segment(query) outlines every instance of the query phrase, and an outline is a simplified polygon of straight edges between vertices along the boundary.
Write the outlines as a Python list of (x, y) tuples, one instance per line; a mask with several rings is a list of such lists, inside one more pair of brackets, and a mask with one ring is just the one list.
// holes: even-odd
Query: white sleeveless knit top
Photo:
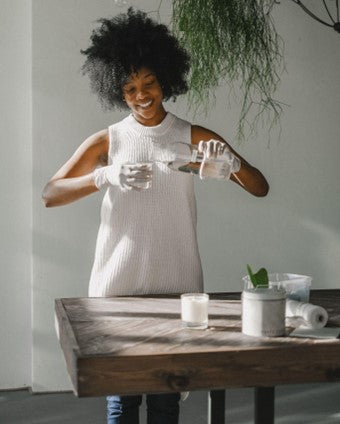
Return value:
[[(165, 163), (153, 163), (153, 175), (152, 184), (149, 189), (138, 191), (133, 190), (123, 191), (117, 186), (109, 186), (103, 200), (101, 211), (101, 222), (97, 239), (95, 257), (90, 279), (89, 290), (89, 297), (105, 297), (119, 295), (128, 295), (197, 292), (203, 291), (203, 278), (196, 233), (196, 203), (193, 185), (193, 175), (169, 169)], [(120, 168), (121, 164), (152, 161), (154, 149), (171, 142), (180, 141), (191, 143), (191, 126), (189, 122), (182, 120), (169, 112), (159, 125), (152, 127), (143, 126), (132, 115), (109, 127), (109, 164), (113, 164)]]

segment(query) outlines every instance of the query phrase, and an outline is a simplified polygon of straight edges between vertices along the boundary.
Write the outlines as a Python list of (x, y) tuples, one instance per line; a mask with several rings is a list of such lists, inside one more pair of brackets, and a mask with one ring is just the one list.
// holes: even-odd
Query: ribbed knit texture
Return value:
[[(196, 234), (196, 203), (193, 185), (193, 176), (182, 172), (170, 170), (165, 163), (153, 163), (153, 176), (151, 188), (141, 191), (122, 191), (116, 186), (109, 187), (104, 197), (101, 210), (101, 223), (97, 239), (95, 257), (89, 285), (89, 297), (103, 297), (119, 295), (129, 295), (167, 293), (200, 292), (203, 288), (203, 278)], [(110, 140), (109, 155), (109, 164), (113, 164), (120, 168), (121, 164), (152, 161), (156, 148), (158, 159), (160, 150), (169, 143), (177, 141), (191, 143), (191, 124), (168, 112), (166, 116), (159, 125), (152, 127), (143, 126), (131, 115), (120, 122), (109, 127)]]

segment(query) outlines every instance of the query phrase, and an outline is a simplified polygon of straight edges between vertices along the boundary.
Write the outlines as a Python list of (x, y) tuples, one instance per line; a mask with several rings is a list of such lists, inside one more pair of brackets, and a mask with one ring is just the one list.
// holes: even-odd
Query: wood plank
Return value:
[(55, 323), (56, 331), (58, 338), (63, 350), (66, 363), (67, 370), (72, 383), (75, 394), (78, 394), (78, 366), (77, 362), (80, 355), (79, 352), (79, 348), (71, 325), (67, 315), (61, 299), (55, 299)]
[[(179, 355), (171, 357), (167, 355), (154, 356), (120, 357), (113, 358), (107, 357), (83, 358), (79, 360), (79, 375), (78, 390), (79, 396), (95, 396), (109, 394), (127, 394), (180, 391), (206, 389), (217, 389), (243, 387), (266, 386), (284, 384), (340, 381), (340, 350), (329, 352), (328, 346), (321, 346), (311, 354), (309, 346), (303, 346), (292, 351), (253, 351), (251, 357), (245, 352), (233, 352), (202, 353)], [(273, 365), (273, 357), (278, 364)]]
[[(238, 294), (222, 294), (215, 300), (211, 300), (209, 308), (209, 326), (207, 330), (186, 330), (180, 320), (180, 302), (178, 297), (162, 298), (97, 298), (63, 299), (56, 313), (69, 322), (68, 326), (64, 323), (60, 331), (66, 333), (61, 340), (72, 381), (79, 396), (99, 396), (109, 394), (124, 394), (181, 391), (204, 389), (219, 389), (230, 387), (272, 386), (282, 384), (333, 381), (340, 381), (340, 340), (328, 340), (297, 339), (288, 337), (268, 338), (249, 337), (241, 333), (241, 307)], [(331, 325), (340, 325), (340, 290), (312, 294), (311, 299), (328, 310)]]

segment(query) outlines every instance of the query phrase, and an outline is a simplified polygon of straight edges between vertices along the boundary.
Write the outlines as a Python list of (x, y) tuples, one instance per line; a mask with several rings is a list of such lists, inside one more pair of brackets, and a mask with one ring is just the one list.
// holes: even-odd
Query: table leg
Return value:
[(208, 424), (225, 424), (225, 390), (212, 390), (209, 392), (208, 407)]
[(275, 387), (255, 387), (255, 424), (274, 424), (274, 413), (275, 391)]

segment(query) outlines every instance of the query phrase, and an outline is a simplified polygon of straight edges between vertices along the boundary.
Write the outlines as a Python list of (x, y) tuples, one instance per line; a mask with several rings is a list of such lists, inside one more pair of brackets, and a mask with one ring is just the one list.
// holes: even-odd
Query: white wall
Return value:
[[(314, 288), (340, 287), (340, 278), (337, 273), (340, 254), (340, 172), (339, 168), (340, 148), (339, 123), (340, 95), (340, 58), (339, 51), (340, 35), (333, 30), (314, 21), (292, 2), (282, 2), (273, 9), (277, 29), (285, 43), (286, 72), (282, 74), (280, 88), (276, 94), (276, 98), (287, 104), (282, 120), (282, 132), (280, 140), (274, 137), (268, 149), (266, 129), (255, 141), (243, 143), (237, 150), (262, 171), (269, 181), (271, 188), (268, 196), (261, 200), (247, 195), (236, 187), (231, 185), (199, 184), (198, 194), (200, 217), (199, 234), (208, 290), (221, 290), (238, 289), (241, 276), (246, 273), (245, 264), (250, 263), (256, 268), (264, 266), (271, 271), (288, 272), (312, 275)], [(227, 111), (224, 106), (225, 100), (220, 96), (214, 112), (207, 120), (207, 125), (228, 136), (237, 119), (236, 110)], [(318, 1), (310, 1), (310, 6), (317, 10)]]
[(0, 55), (1, 59), (0, 70), (0, 128), (2, 152), (0, 159), (1, 163), (1, 176), (0, 180), (1, 192), (1, 249), (0, 262), (1, 276), (0, 295), (1, 299), (0, 314), (0, 356), (1, 360), (0, 375), (0, 389), (29, 386), (31, 382), (31, 296), (31, 276), (32, 200), (32, 159), (31, 116), (31, 1), (2, 0), (0, 18)]
[[(258, 137), (239, 146), (238, 151), (265, 174), (271, 186), (270, 194), (264, 200), (252, 197), (234, 184), (196, 181), (199, 216), (198, 232), (207, 291), (239, 290), (246, 262), (256, 267), (265, 266), (271, 271), (282, 271), (311, 274), (314, 278), (314, 288), (340, 287), (336, 266), (340, 251), (340, 193), (338, 161), (340, 153), (338, 114), (340, 104), (339, 83), (340, 60), (338, 54), (339, 34), (311, 20), (292, 2), (281, 2), (274, 10), (277, 28), (286, 43), (285, 55), (287, 72), (282, 75), (282, 83), (276, 97), (289, 105), (282, 119), (282, 132), (280, 142), (274, 137), (268, 148), (266, 128), (261, 129)], [(86, 295), (99, 219), (100, 195), (94, 195), (63, 208), (45, 209), (40, 201), (41, 191), (47, 180), (72, 153), (85, 137), (121, 118), (124, 113), (104, 113), (89, 90), (87, 79), (80, 75), (82, 60), (79, 49), (87, 47), (90, 33), (96, 19), (123, 11), (111, 0), (92, 1), (88, 0), (34, 0), (32, 13), (33, 51), (33, 354), (33, 391), (44, 391), (70, 388), (61, 351), (55, 336), (53, 321), (54, 298)], [(8, 327), (29, 337), (28, 313), (24, 313), (29, 297), (30, 219), (27, 212), (30, 194), (30, 161), (23, 153), (30, 150), (29, 142), (10, 145), (9, 156), (4, 165), (4, 191), (8, 199), (15, 191), (17, 208), (7, 201), (3, 221), (5, 246), (9, 253), (4, 255), (3, 275), (6, 303), (1, 330), (8, 340)], [(208, 117), (196, 117), (195, 121), (220, 133), (233, 143), (239, 106), (233, 103), (227, 109), (226, 91), (220, 90), (214, 110)], [(8, 128), (20, 140), (29, 128), (29, 109), (21, 99), (11, 106), (10, 123), (16, 123), (20, 113), (20, 127)], [(29, 340), (13, 337), (9, 348), (5, 350), (2, 373), (11, 366), (13, 356), (29, 350)], [(8, 1), (4, 3), (21, 18), (20, 32), (27, 28), (29, 19), (24, 20), (22, 2)], [(28, 368), (19, 371), (15, 360), (17, 375), (23, 378), (7, 380), (7, 388), (27, 384)], [(180, 99), (176, 104), (168, 103), (168, 109), (188, 118), (185, 99)], [(147, 10), (156, 10), (159, 0), (137, 1), (128, 2)], [(171, 2), (162, 2), (162, 19), (168, 22)], [(22, 167), (18, 176), (10, 173), (19, 156)], [(0, 47), (8, 54), (6, 47), (13, 41), (7, 33), (7, 43)], [(1, 81), (1, 89), (6, 91), (8, 84)], [(22, 74), (26, 85), (29, 72)], [(18, 85), (11, 81), (16, 93)], [(317, 0), (310, 2), (317, 7)], [(29, 48), (25, 52), (29, 57)]]
[[(282, 85), (276, 97), (289, 104), (282, 119), (282, 134), (279, 143), (274, 137), (268, 149), (266, 128), (255, 140), (244, 143), (238, 148), (241, 153), (264, 172), (271, 185), (270, 194), (264, 200), (252, 197), (234, 184), (196, 181), (199, 216), (199, 238), (207, 291), (239, 290), (241, 276), (245, 274), (245, 264), (249, 263), (256, 267), (265, 266), (271, 271), (302, 273), (313, 275), (315, 287), (337, 287), (336, 270), (340, 249), (339, 221), (340, 211), (340, 193), (338, 161), (340, 154), (337, 114), (340, 104), (340, 98), (337, 94), (340, 61), (336, 51), (340, 40), (338, 34), (312, 21), (290, 2), (282, 2), (275, 10), (277, 27), (286, 44), (285, 54), (287, 70), (282, 76)], [(34, 111), (35, 211), (34, 238), (35, 242), (34, 263), (34, 350), (33, 389), (38, 390), (51, 390), (65, 387), (65, 370), (53, 329), (53, 298), (86, 295), (99, 217), (100, 196), (96, 195), (64, 208), (44, 210), (38, 201), (41, 188), (48, 178), (68, 157), (85, 137), (122, 117), (120, 113), (103, 113), (94, 96), (90, 94), (86, 80), (78, 72), (83, 60), (78, 52), (87, 45), (92, 22), (99, 17), (112, 15), (122, 10), (109, 1), (94, 2), (69, 0), (60, 2), (36, 0), (33, 8), (34, 52)], [(206, 118), (196, 117), (196, 121), (232, 139), (239, 109), (238, 104), (227, 110), (224, 90), (220, 92), (214, 112)], [(185, 98), (175, 104), (169, 103), (168, 108), (187, 117)], [(155, 10), (159, 1), (142, 2), (144, 10)], [(165, 16), (170, 12), (169, 3), (160, 10)]]
[[(86, 295), (94, 251), (94, 246), (99, 223), (100, 194), (87, 198), (63, 208), (45, 209), (40, 202), (41, 190), (48, 179), (74, 151), (87, 136), (122, 118), (124, 113), (103, 113), (95, 97), (90, 92), (87, 78), (81, 76), (80, 69), (84, 59), (78, 51), (88, 46), (91, 29), (96, 25), (94, 21), (104, 16), (112, 16), (126, 9), (116, 6), (112, 0), (96, 2), (91, 1), (63, 0), (57, 2), (53, 0), (34, 0), (33, 5), (33, 120), (34, 194), (33, 198), (34, 226), (33, 329), (33, 391), (41, 391), (68, 388), (68, 380), (61, 351), (53, 328), (54, 298)], [(143, 1), (145, 10), (154, 10), (157, 1)]]

